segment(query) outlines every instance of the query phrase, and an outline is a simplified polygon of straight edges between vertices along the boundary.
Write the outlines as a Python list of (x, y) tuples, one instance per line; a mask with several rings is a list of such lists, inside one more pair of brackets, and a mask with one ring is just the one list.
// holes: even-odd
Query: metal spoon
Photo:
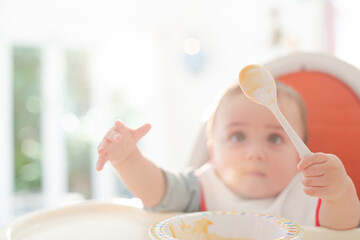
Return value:
[(271, 73), (265, 68), (259, 65), (248, 65), (241, 70), (239, 74), (239, 84), (242, 90), (247, 97), (253, 101), (257, 103), (265, 106), (271, 110), (289, 137), (299, 154), (301, 158), (311, 154), (311, 152), (288, 122), (280, 110), (277, 103), (277, 97), (276, 86), (275, 81)]

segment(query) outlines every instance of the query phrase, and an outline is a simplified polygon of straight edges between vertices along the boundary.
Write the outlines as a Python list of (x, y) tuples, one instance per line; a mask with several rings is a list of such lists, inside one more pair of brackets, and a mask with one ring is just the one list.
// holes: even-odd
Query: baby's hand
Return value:
[(343, 165), (341, 161), (337, 156), (330, 154), (318, 153), (314, 153), (302, 159), (298, 165), (298, 169), (303, 172), (304, 178), (301, 183), (304, 185), (304, 192), (309, 195), (314, 197), (318, 197), (326, 200), (335, 201), (341, 198), (345, 193), (346, 187), (349, 182), (349, 178)]
[(103, 139), (98, 146), (98, 158), (97, 167), (96, 167), (98, 171), (102, 170), (105, 163), (109, 160), (113, 165), (117, 165), (129, 158), (133, 152), (136, 148), (136, 144), (151, 128), (150, 124), (146, 124), (135, 130), (128, 128), (125, 124), (118, 120), (115, 123), (114, 127), (110, 128), (108, 132), (105, 135)]

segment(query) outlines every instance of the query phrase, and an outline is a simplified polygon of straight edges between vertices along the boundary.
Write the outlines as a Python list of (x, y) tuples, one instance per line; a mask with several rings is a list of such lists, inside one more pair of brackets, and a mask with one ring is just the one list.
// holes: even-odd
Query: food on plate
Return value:
[(170, 224), (169, 228), (173, 237), (178, 239), (191, 240), (252, 240), (254, 239), (246, 238), (228, 238), (222, 237), (215, 233), (209, 233), (208, 229), (209, 225), (213, 224), (213, 222), (212, 221), (204, 217), (194, 222), (194, 227), (190, 226), (192, 225), (186, 224), (182, 219), (179, 225), (180, 229)]

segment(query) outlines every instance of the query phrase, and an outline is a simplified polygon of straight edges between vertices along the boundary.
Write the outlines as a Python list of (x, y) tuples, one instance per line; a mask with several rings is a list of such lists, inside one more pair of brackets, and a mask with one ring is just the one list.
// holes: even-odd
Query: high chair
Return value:
[[(284, 81), (299, 91), (307, 104), (309, 117), (309, 149), (314, 152), (320, 151), (333, 153), (339, 156), (343, 161), (348, 173), (356, 184), (358, 195), (360, 191), (360, 151), (356, 148), (360, 146), (360, 70), (334, 57), (316, 53), (296, 53), (271, 61), (265, 65), (279, 81)], [(157, 213), (144, 210), (131, 199), (129, 202), (105, 202), (87, 201), (78, 204), (50, 209), (43, 209), (26, 214), (0, 228), (0, 240), (67, 239), (102, 239), (106, 240), (125, 239), (149, 239), (148, 230), (153, 224), (165, 218), (180, 214), (175, 212), (165, 213)], [(303, 239), (329, 240), (342, 239), (354, 240), (360, 238), (360, 228), (346, 231), (336, 231), (324, 228), (304, 226), (305, 233)], [(205, 132), (203, 128), (191, 156), (190, 166), (197, 167), (205, 163), (208, 158), (206, 144)]]
[[(280, 58), (263, 65), (272, 72), (275, 78), (292, 86), (303, 96), (308, 108), (309, 132), (309, 140), (308, 145), (311, 151), (315, 152), (319, 151), (333, 153), (342, 159), (348, 173), (355, 183), (359, 195), (360, 191), (360, 151), (356, 148), (360, 146), (360, 70), (332, 56), (316, 53), (296, 53)], [(108, 240), (117, 239), (148, 239), (148, 230), (151, 225), (163, 219), (180, 213), (157, 213), (146, 211), (137, 206), (128, 203), (135, 203), (131, 200), (127, 203), (121, 202), (102, 202), (86, 201), (79, 204), (51, 209), (40, 210), (21, 216), (0, 229), (0, 240), (61, 239), (104, 239)], [(336, 231), (324, 228), (305, 227), (304, 240), (316, 239), (320, 240), (325, 239), (329, 240), (342, 239), (359, 239), (360, 228), (347, 231)], [(198, 167), (207, 161), (208, 157), (206, 146), (205, 132), (203, 128), (195, 146), (189, 166)]]
[[(358, 197), (360, 198), (360, 90), (360, 70), (353, 66), (333, 56), (320, 53), (316, 53), (298, 52), (276, 59), (263, 65), (273, 74), (276, 80), (281, 81), (291, 86), (297, 90), (303, 98), (307, 106), (308, 114), (308, 124), (309, 132), (308, 147), (313, 152), (322, 152), (336, 154), (342, 161), (348, 174), (353, 180), (357, 190)], [(206, 145), (205, 128), (204, 126), (196, 142), (189, 164), (192, 167), (198, 167), (208, 160), (208, 155)]]

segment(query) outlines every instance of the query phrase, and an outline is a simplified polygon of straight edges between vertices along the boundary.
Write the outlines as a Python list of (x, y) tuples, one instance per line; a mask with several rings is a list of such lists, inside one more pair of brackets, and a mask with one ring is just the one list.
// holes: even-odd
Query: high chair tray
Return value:
[[(0, 229), (0, 240), (67, 240), (83, 239), (90, 240), (115, 240), (124, 239), (139, 240), (150, 239), (148, 235), (148, 229), (154, 224), (166, 218), (176, 215), (181, 213), (157, 213), (146, 211), (141, 208), (117, 203), (109, 203), (89, 201), (82, 203), (51, 209), (40, 210), (21, 216)], [(304, 227), (305, 231), (303, 240), (336, 240), (340, 239), (355, 240), (360, 240), (360, 229), (345, 231), (335, 231), (322, 228), (308, 227)]]
[(3, 227), (0, 231), (0, 240), (67, 240), (77, 240), (81, 239), (92, 240), (109, 240), (130, 239), (134, 240), (139, 239), (148, 239), (148, 228), (158, 221), (160, 221), (176, 214), (164, 214), (149, 212), (139, 208), (120, 204), (93, 202), (82, 203), (53, 209), (39, 210), (22, 216)]

